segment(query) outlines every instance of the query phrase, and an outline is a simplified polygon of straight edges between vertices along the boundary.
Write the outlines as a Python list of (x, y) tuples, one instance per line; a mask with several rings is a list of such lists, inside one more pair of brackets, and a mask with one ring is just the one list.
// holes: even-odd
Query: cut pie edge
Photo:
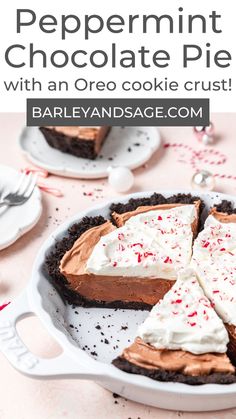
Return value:
[[(113, 365), (125, 372), (143, 375), (159, 381), (168, 381), (185, 383), (194, 385), (210, 383), (223, 384), (230, 384), (236, 382), (235, 369), (226, 353), (228, 340), (227, 330), (214, 310), (197, 280), (192, 284), (193, 291), (190, 296), (189, 292), (193, 277), (197, 279), (196, 275), (193, 270), (188, 268), (179, 273), (178, 278), (174, 286), (154, 308), (139, 328), (137, 336), (132, 344), (123, 350), (122, 354), (112, 361)], [(194, 346), (192, 342), (192, 335), (195, 340)], [(167, 324), (171, 324), (170, 331)], [(217, 352), (212, 352), (213, 347)]]
[[(54, 285), (68, 302), (73, 304), (91, 307), (124, 308), (133, 309), (150, 310), (153, 305), (168, 291), (173, 284), (175, 280), (158, 278), (159, 283), (159, 287), (155, 287), (155, 282), (157, 278), (153, 279), (151, 278), (140, 284), (139, 278), (119, 278), (121, 288), (117, 298), (113, 298), (110, 302), (102, 299), (102, 291), (96, 299), (92, 292), (87, 297), (85, 293), (73, 289), (68, 282), (68, 278), (63, 274), (63, 270), (59, 272), (60, 265), (58, 261), (62, 259), (66, 251), (70, 250), (78, 239), (87, 234), (89, 230), (92, 236), (92, 229), (96, 230), (97, 226), (102, 230), (104, 223), (111, 223), (103, 218), (98, 221), (98, 217), (82, 220), (72, 228), (73, 232), (73, 237), (70, 231), (69, 236), (64, 238), (56, 244), (56, 251), (52, 252), (47, 256), (46, 265), (47, 276), (52, 279)], [(197, 203), (194, 198), (187, 195), (186, 198), (186, 204), (170, 204), (172, 208), (181, 205), (195, 205), (196, 209), (196, 216), (194, 229), (197, 226), (200, 212), (201, 202), (198, 197)], [(125, 282), (130, 281), (128, 285), (132, 285), (134, 290), (141, 286), (141, 290), (140, 297), (133, 301), (125, 298), (125, 293), (127, 289)], [(101, 288), (104, 282), (104, 287), (108, 288), (109, 284), (109, 278), (103, 277), (103, 283), (98, 284), (97, 289)], [(95, 286), (96, 275), (91, 275), (86, 277), (91, 281), (87, 283), (90, 287), (92, 280)], [(69, 279), (73, 284), (76, 280), (72, 275)], [(145, 301), (141, 296), (146, 294), (148, 295)], [(147, 210), (150, 211), (149, 206), (146, 205)], [(147, 204), (147, 198), (145, 198), (145, 204)], [(181, 195), (183, 200), (185, 195)], [(114, 281), (114, 276), (110, 279)], [(180, 200), (180, 194), (177, 199)], [(150, 202), (153, 199), (151, 195)], [(154, 209), (158, 209), (157, 205)], [(88, 254), (90, 252), (88, 248)]]

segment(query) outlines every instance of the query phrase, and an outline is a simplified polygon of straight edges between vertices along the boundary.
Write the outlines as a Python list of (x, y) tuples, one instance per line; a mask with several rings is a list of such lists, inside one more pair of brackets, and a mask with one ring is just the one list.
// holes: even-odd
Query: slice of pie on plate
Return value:
[(227, 331), (199, 284), (193, 269), (188, 268), (179, 272), (177, 281), (168, 293), (153, 308), (144, 322), (138, 329), (137, 337), (132, 345), (125, 349), (120, 357), (116, 358), (113, 362), (115, 366), (126, 372), (144, 375), (156, 380), (187, 383), (192, 385), (210, 383), (230, 384), (236, 381), (235, 370), (226, 353), (229, 340)]
[(57, 149), (65, 153), (71, 154), (77, 157), (87, 158), (92, 160), (96, 158), (99, 153), (104, 142), (110, 130), (110, 126), (46, 126), (44, 127), (40, 127), (40, 130), (44, 136), (49, 146), (53, 148)]

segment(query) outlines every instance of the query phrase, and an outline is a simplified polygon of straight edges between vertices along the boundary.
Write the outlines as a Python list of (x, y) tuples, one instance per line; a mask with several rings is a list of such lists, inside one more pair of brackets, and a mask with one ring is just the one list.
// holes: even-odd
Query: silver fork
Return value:
[(32, 173), (26, 175), (24, 172), (20, 177), (19, 181), (17, 185), (14, 189), (14, 190), (6, 194), (1, 196), (0, 201), (0, 207), (5, 206), (14, 206), (21, 205), (27, 201), (31, 196), (34, 190), (36, 183), (37, 179), (37, 175), (32, 175)]

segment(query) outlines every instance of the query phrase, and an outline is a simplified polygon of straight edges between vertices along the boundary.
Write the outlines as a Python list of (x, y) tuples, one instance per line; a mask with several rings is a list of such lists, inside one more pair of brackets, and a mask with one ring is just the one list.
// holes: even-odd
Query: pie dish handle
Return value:
[(79, 361), (78, 356), (75, 361), (70, 354), (63, 351), (58, 357), (47, 359), (41, 358), (33, 354), (27, 347), (22, 340), (17, 331), (16, 326), (18, 320), (22, 319), (34, 314), (33, 310), (30, 307), (28, 300), (27, 294), (26, 292), (22, 294), (0, 312), (0, 350), (5, 356), (14, 368), (23, 374), (35, 378), (70, 378), (95, 379), (102, 378), (102, 374), (97, 371), (91, 370), (91, 365), (90, 367)]

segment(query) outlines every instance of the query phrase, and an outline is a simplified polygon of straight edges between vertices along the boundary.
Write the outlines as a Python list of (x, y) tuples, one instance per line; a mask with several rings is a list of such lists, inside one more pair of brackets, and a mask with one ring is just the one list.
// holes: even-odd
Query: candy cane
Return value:
[[(205, 164), (213, 165), (217, 165), (217, 166), (225, 164), (228, 158), (222, 153), (216, 150), (211, 149), (195, 150), (190, 146), (183, 143), (172, 143), (168, 142), (163, 144), (163, 148), (183, 149), (187, 150), (190, 154), (189, 160), (188, 162), (194, 170), (198, 170), (198, 166), (197, 161)], [(225, 179), (236, 180), (236, 175), (221, 174), (217, 173), (212, 175), (221, 179)]]
[(37, 185), (40, 189), (48, 193), (57, 197), (62, 197), (63, 195), (62, 191), (56, 188), (49, 187), (42, 183), (38, 182)]
[(28, 167), (21, 170), (21, 172), (23, 172), (27, 174), (31, 173), (35, 173), (39, 175), (40, 177), (47, 178), (49, 176), (49, 172), (44, 169), (38, 168), (32, 168)]

